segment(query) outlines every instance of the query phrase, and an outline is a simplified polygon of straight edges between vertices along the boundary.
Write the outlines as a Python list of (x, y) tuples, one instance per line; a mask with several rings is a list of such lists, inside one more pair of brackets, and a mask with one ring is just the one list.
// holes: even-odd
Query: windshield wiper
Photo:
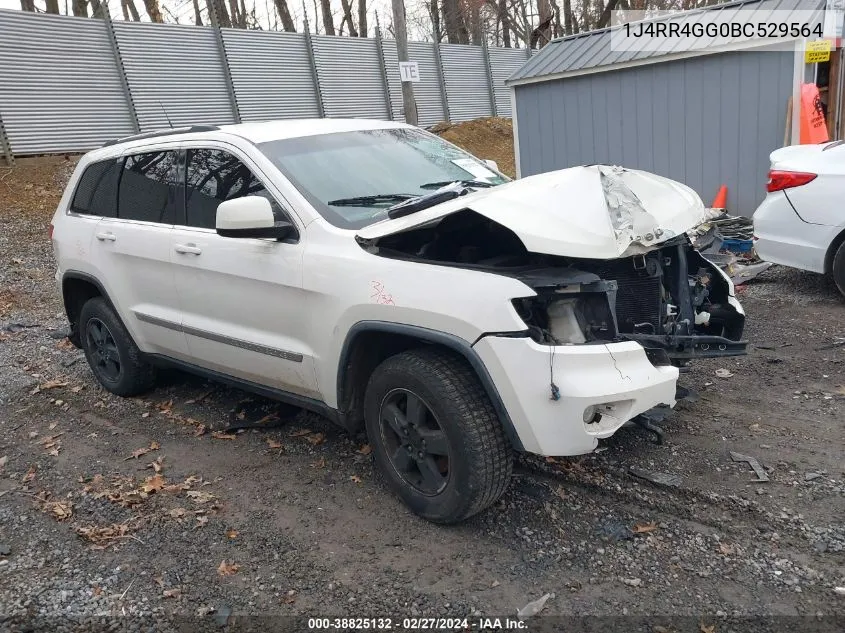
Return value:
[(390, 219), (400, 218), (470, 193), (470, 188), (456, 182), (453, 187), (440, 188), (432, 192), (406, 200), (388, 208), (387, 214)]
[(333, 206), (354, 206), (365, 207), (374, 206), (387, 203), (395, 203), (419, 197), (413, 194), (397, 193), (395, 194), (380, 194), (343, 198), (330, 201), (326, 204)]
[(427, 183), (420, 185), (420, 189), (437, 189), (456, 183), (469, 187), (482, 188), (486, 188), (496, 186), (495, 184), (485, 181), (468, 179), (470, 180), (462, 180), (459, 179), (455, 180), (450, 180)]

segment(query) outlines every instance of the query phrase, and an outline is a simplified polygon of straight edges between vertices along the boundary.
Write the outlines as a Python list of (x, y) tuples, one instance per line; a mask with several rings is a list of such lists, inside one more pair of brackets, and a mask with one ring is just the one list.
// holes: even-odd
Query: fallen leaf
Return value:
[(84, 385), (80, 385), (72, 387), (71, 391), (74, 393), (78, 393), (81, 391), (85, 388)]
[(720, 552), (724, 555), (732, 555), (734, 552), (734, 548), (729, 545), (723, 542), (719, 544), (719, 546)]
[(36, 472), (36, 468), (34, 465), (29, 468), (27, 472), (24, 476), (22, 480), (23, 483), (28, 483), (34, 480)]
[(558, 486), (555, 491), (556, 496), (563, 500), (567, 500), (568, 499), (568, 495), (566, 491), (562, 486)]
[(155, 473), (160, 473), (163, 469), (163, 458), (165, 457), (161, 456), (146, 466), (150, 468), (154, 469)]
[(54, 422), (49, 425), (49, 430), (54, 430), (58, 425), (58, 423), (56, 422)]
[(6, 464), (8, 461), (8, 456), (3, 455), (5, 456), (1, 457), (0, 458), (0, 468), (4, 468)]
[(363, 455), (368, 455), (372, 452), (372, 448), (369, 444), (365, 444), (361, 446), (357, 452)]
[(164, 581), (162, 576), (157, 576), (153, 578), (154, 582), (159, 585), (159, 587), (163, 588), (164, 586)]
[(181, 596), (181, 588), (172, 588), (170, 589), (164, 590), (162, 594), (164, 598), (177, 598)]
[(153, 450), (158, 450), (162, 447), (160, 445), (157, 441), (152, 441), (150, 445), (150, 449)]
[(207, 428), (205, 424), (199, 424), (196, 428), (195, 433), (194, 431), (194, 436), (200, 436), (204, 435), (207, 431)]
[(195, 527), (197, 528), (201, 528), (205, 526), (208, 522), (209, 520), (208, 516), (200, 515), (202, 516), (197, 516), (195, 517), (198, 523), (199, 524)]
[(58, 457), (59, 455), (59, 448), (55, 448), (51, 450), (46, 453), (51, 456)]
[(64, 432), (56, 434), (42, 438), (39, 442), (40, 444), (44, 445), (49, 448), (51, 446), (55, 445), (56, 440), (64, 434)]
[(58, 521), (63, 521), (70, 518), (72, 515), (72, 504), (69, 502), (58, 501), (54, 502), (48, 502), (43, 509), (53, 514)]
[(37, 437), (38, 437), (39, 433), (36, 431), (30, 431), (28, 435), (29, 439), (33, 439)]
[(292, 431), (289, 435), (292, 437), (300, 437), (304, 436), (309, 435), (313, 432), (312, 431), (308, 429), (299, 429)]
[(270, 449), (281, 449), (283, 446), (281, 442), (280, 441), (269, 438), (266, 439), (267, 443)]
[(286, 595), (282, 597), (282, 603), (287, 604), (294, 604), (296, 600), (296, 594), (295, 590), (289, 590)]
[(102, 589), (97, 585), (95, 585), (92, 589), (92, 596), (98, 596), (102, 594)]
[(716, 629), (715, 625), (706, 625), (702, 623), (700, 625), (700, 632), (703, 633), (715, 633)]
[(185, 494), (190, 498), (196, 503), (207, 503), (213, 501), (216, 497), (210, 493), (205, 492), (201, 491), (196, 491), (190, 490)]
[(75, 528), (76, 533), (93, 544), (98, 549), (102, 549), (108, 546), (114, 541), (121, 539), (127, 536), (131, 529), (129, 524), (114, 524), (107, 526), (97, 526), (81, 527)]
[(269, 422), (274, 421), (279, 419), (279, 415), (275, 413), (272, 413), (264, 416), (260, 419), (255, 422), (256, 425), (265, 424)]
[(325, 457), (319, 457), (321, 458), (316, 461), (311, 463), (311, 467), (321, 469), (326, 467), (326, 461)]
[(162, 402), (156, 405), (158, 409), (165, 412), (169, 412), (172, 408), (173, 404), (173, 400), (172, 399), (164, 402)]
[(322, 433), (314, 433), (316, 434), (306, 436), (305, 439), (313, 445), (317, 445), (322, 444), (325, 440), (325, 435)]
[(171, 518), (177, 519), (182, 517), (187, 514), (187, 510), (181, 507), (177, 507), (170, 510), (168, 513)]
[(217, 570), (220, 576), (227, 576), (236, 574), (239, 570), (240, 566), (234, 563), (223, 560), (220, 564)]
[(358, 476), (357, 475), (353, 475), (349, 477), (351, 481), (358, 484), (362, 483), (362, 479)]
[(56, 347), (63, 350), (71, 350), (76, 348), (71, 341), (67, 337), (57, 342)]
[(224, 432), (220, 431), (216, 431), (211, 434), (211, 437), (216, 439), (231, 440), (237, 439), (237, 435), (233, 434), (228, 434)]
[(66, 386), (69, 385), (67, 381), (56, 380), (52, 380), (44, 383), (38, 386), (37, 389), (42, 391)]
[(159, 474), (146, 478), (140, 489), (147, 494), (151, 493), (156, 492), (162, 489), (165, 484), (165, 480), (163, 476)]
[(132, 459), (136, 459), (154, 450), (160, 449), (160, 443), (153, 441), (149, 447), (140, 448), (133, 451), (130, 457), (124, 458), (124, 461), (128, 461)]
[(654, 531), (658, 529), (658, 525), (653, 522), (645, 524), (635, 524), (633, 528), (633, 532), (638, 534), (643, 533), (649, 533)]
[(238, 537), (239, 533), (237, 530), (231, 529), (226, 532), (226, 536), (230, 539), (235, 539)]

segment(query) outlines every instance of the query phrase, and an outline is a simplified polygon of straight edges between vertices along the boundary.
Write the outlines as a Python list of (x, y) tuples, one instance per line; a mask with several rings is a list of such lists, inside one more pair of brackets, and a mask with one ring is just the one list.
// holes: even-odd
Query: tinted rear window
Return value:
[(93, 163), (85, 170), (79, 182), (71, 204), (71, 210), (78, 213), (107, 217), (114, 217), (117, 199), (117, 181), (120, 169), (120, 161), (115, 159)]
[(124, 167), (120, 180), (118, 198), (118, 217), (127, 219), (168, 224), (175, 224), (177, 207), (181, 200), (183, 188), (179, 185), (178, 160), (177, 152), (172, 151), (164, 151), (128, 156), (125, 160)]

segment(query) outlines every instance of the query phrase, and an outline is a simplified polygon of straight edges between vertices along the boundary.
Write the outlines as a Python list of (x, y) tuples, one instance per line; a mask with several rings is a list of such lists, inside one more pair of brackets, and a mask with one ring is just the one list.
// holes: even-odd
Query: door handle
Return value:
[(177, 244), (173, 247), (177, 253), (184, 254), (190, 254), (197, 255), (201, 254), (202, 250), (193, 243), (187, 244)]
[(116, 237), (113, 233), (109, 232), (100, 232), (95, 234), (95, 237), (100, 241), (115, 241)]

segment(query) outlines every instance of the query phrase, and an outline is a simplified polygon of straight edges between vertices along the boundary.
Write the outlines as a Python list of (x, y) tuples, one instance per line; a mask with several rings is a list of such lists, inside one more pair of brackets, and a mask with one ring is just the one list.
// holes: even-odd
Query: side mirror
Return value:
[(485, 159), (483, 162), (491, 169), (494, 171), (498, 173), (499, 171), (498, 166), (496, 162), (490, 159)]
[(216, 213), (216, 232), (223, 237), (240, 238), (269, 238), (279, 240), (285, 239), (295, 234), (295, 228), (290, 222), (275, 222), (270, 201), (261, 196), (247, 196), (222, 202), (218, 206)]

